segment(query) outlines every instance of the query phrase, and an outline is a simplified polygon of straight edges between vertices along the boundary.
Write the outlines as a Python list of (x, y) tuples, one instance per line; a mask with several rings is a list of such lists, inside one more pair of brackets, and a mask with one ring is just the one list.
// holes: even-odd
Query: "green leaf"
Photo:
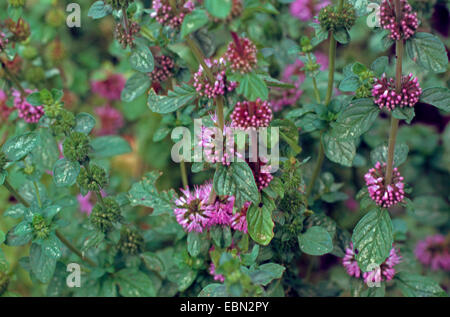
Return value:
[(53, 168), (53, 181), (57, 187), (63, 187), (72, 186), (76, 181), (78, 175), (80, 171), (80, 166), (79, 162), (74, 162), (70, 161), (65, 158), (62, 158), (56, 162)]
[(36, 91), (27, 96), (26, 101), (33, 106), (39, 106), (43, 104), (43, 103), (41, 100), (41, 93), (38, 91)]
[(404, 295), (408, 297), (445, 297), (446, 293), (439, 285), (439, 284), (432, 279), (424, 276), (407, 272), (400, 272), (396, 274), (395, 279), (398, 280), (398, 285)]
[(6, 237), (3, 231), (0, 230), (0, 244), (1, 244), (5, 241)]
[(75, 120), (75, 124), (74, 131), (83, 133), (88, 134), (90, 133), (95, 126), (96, 122), (95, 118), (91, 115), (87, 113), (80, 113), (76, 115)]
[(6, 170), (1, 170), (0, 173), (0, 186), (3, 185), (4, 182), (8, 174)]
[(33, 243), (30, 248), (30, 261), (31, 269), (36, 278), (43, 283), (48, 283), (52, 277), (54, 273), (56, 267), (57, 259), (45, 252), (43, 246), (36, 243)]
[(445, 200), (438, 196), (428, 195), (430, 196), (423, 196), (415, 197), (413, 201), (407, 205), (408, 214), (412, 216), (415, 220), (421, 223), (437, 227), (448, 223), (450, 214), (449, 216), (448, 210), (450, 210), (449, 206)]
[(38, 134), (35, 132), (29, 132), (24, 134), (14, 137), (10, 139), (3, 145), (2, 149), (9, 161), (17, 161), (21, 159), (29, 153), (34, 149), (38, 142)]
[(241, 254), (242, 262), (244, 265), (249, 266), (254, 265), (259, 254), (260, 248), (258, 244), (255, 244), (251, 252), (246, 254)]
[(229, 295), (226, 289), (226, 285), (217, 283), (213, 283), (208, 285), (202, 289), (198, 296), (199, 297), (228, 297)]
[(131, 152), (132, 150), (129, 144), (126, 140), (121, 137), (117, 136), (102, 136), (94, 139), (90, 143), (93, 149), (92, 156), (98, 158), (106, 158)]
[(360, 81), (358, 76), (353, 75), (348, 77), (347, 77), (342, 80), (339, 85), (339, 90), (340, 90), (344, 92), (354, 92), (358, 89), (360, 85)]
[(131, 102), (139, 96), (146, 92), (150, 86), (151, 82), (149, 76), (146, 74), (138, 72), (132, 75), (127, 81), (124, 88), (121, 93), (121, 100), (125, 102)]
[(9, 230), (6, 236), (6, 239), (5, 244), (9, 246), (19, 246), (23, 245), (27, 243), (32, 239), (32, 235), (33, 229), (30, 223), (28, 222), (23, 221)]
[(340, 43), (346, 45), (344, 44), (348, 44), (351, 40), (350, 34), (346, 28), (341, 28), (334, 32), (333, 33), (334, 39)]
[(205, 0), (205, 6), (208, 12), (213, 16), (217, 18), (224, 19), (230, 14), (232, 6), (232, 0)]
[(165, 277), (166, 271), (165, 273), (166, 269), (164, 263), (161, 259), (156, 253), (150, 252), (146, 252), (141, 254), (141, 257), (144, 262), (145, 265), (149, 270), (154, 271), (158, 273), (162, 276)]
[[(409, 148), (405, 143), (401, 143), (399, 144), (397, 143), (395, 147), (394, 154), (394, 166), (398, 167), (405, 162), (408, 156)], [(386, 144), (382, 144), (373, 150), (370, 155), (371, 160), (374, 165), (378, 162), (383, 163), (387, 163), (388, 149), (388, 145)]]
[(104, 17), (108, 15), (112, 12), (112, 10), (111, 6), (107, 5), (102, 1), (97, 1), (91, 5), (88, 12), (88, 16), (94, 19), (99, 19)]
[(323, 134), (322, 139), (323, 144), (326, 156), (330, 161), (346, 166), (351, 167), (354, 159), (356, 155), (356, 148), (354, 140), (339, 140), (335, 137), (331, 136), (328, 132)]
[(183, 86), (177, 86), (173, 91), (169, 91), (167, 96), (158, 96), (152, 88), (149, 94), (148, 101), (148, 105), (150, 109), (154, 112), (162, 114), (170, 113), (175, 111), (193, 101), (197, 94), (194, 88), (186, 84), (181, 85)]
[(241, 208), (246, 201), (257, 203), (259, 200), (259, 194), (252, 171), (246, 162), (234, 162), (227, 166), (220, 164), (215, 173), (213, 182), (216, 193), (219, 195), (235, 196), (235, 203), (237, 208)]
[(437, 73), (441, 73), (447, 71), (448, 59), (445, 47), (439, 38), (429, 33), (419, 32), (406, 41), (406, 51), (409, 57), (419, 65), (428, 70)]
[(397, 107), (392, 112), (393, 117), (400, 120), (405, 120), (409, 125), (415, 116), (415, 112), (413, 107), (407, 107), (403, 108)]
[(265, 81), (260, 78), (256, 73), (249, 73), (242, 76), (241, 80), (237, 89), (238, 93), (243, 95), (250, 101), (255, 101), (258, 97), (262, 100), (268, 100), (268, 89)]
[(43, 251), (45, 255), (54, 259), (59, 259), (62, 255), (62, 250), (61, 252), (62, 245), (61, 241), (52, 233), (48, 238), (39, 242), (42, 248), (42, 253)]
[(190, 13), (185, 16), (181, 28), (181, 37), (183, 38), (187, 35), (199, 29), (203, 26), (208, 23), (209, 19), (209, 18), (205, 10), (199, 9), (195, 9)]
[(149, 276), (135, 268), (127, 268), (121, 270), (115, 274), (116, 278), (116, 282), (119, 286), (119, 292), (122, 296), (127, 297), (156, 297), (156, 291), (153, 283)]
[(373, 265), (381, 265), (387, 258), (392, 248), (393, 240), (393, 226), (387, 210), (385, 209), (375, 209), (370, 211), (359, 221), (354, 230), (352, 240), (355, 250), (357, 250), (356, 259), (361, 270), (365, 272), (373, 270)]
[(173, 212), (174, 201), (176, 194), (174, 190), (172, 189), (166, 192), (165, 191), (159, 192), (156, 188), (155, 183), (158, 178), (161, 174), (160, 174), (155, 171), (148, 173), (143, 177), (142, 181), (137, 183), (133, 185), (131, 189), (128, 193), (129, 198), (131, 206), (144, 206), (149, 207), (154, 209), (152, 215), (169, 214)]
[(249, 275), (253, 283), (257, 285), (261, 285), (266, 286), (275, 279), (280, 279), (285, 271), (285, 267), (281, 265), (274, 263), (267, 263), (260, 266), (256, 269), (250, 272)]
[(274, 223), (272, 217), (272, 212), (275, 208), (275, 204), (273, 200), (267, 196), (263, 195), (262, 202), (259, 204), (251, 204), (247, 212), (247, 216), (248, 232), (251, 238), (256, 242), (262, 245), (268, 245), (274, 236), (273, 227), (274, 229)]
[(187, 249), (189, 253), (192, 257), (194, 257), (198, 256), (200, 252), (201, 238), (199, 234), (195, 232), (190, 232), (187, 237)]
[(379, 77), (384, 73), (385, 73), (387, 68), (389, 64), (389, 58), (386, 56), (382, 56), (378, 58), (371, 64), (371, 68), (377, 77)]
[(140, 72), (145, 73), (149, 73), (153, 71), (154, 67), (154, 59), (149, 47), (142, 45), (137, 45), (132, 51), (131, 55), (130, 56), (130, 64), (132, 68)]
[(153, 135), (153, 140), (154, 142), (158, 142), (164, 140), (168, 134), (172, 131), (169, 127), (165, 126), (162, 126), (158, 128)]
[(374, 104), (372, 99), (365, 98), (363, 99), (358, 99), (353, 101), (339, 113), (336, 122), (332, 124), (332, 128), (331, 135), (339, 139), (345, 140), (348, 139), (356, 139), (370, 129), (377, 118), (380, 111)]
[(332, 239), (329, 233), (325, 228), (318, 226), (311, 226), (305, 233), (298, 236), (298, 241), (300, 249), (305, 253), (312, 255), (318, 256), (323, 255), (332, 251), (333, 249)]
[(385, 282), (378, 287), (370, 287), (365, 290), (361, 292), (361, 297), (385, 297)]
[(450, 90), (447, 88), (440, 87), (436, 87), (434, 88), (429, 88), (424, 90), (420, 98), (420, 102), (421, 102), (432, 105), (441, 110), (445, 112), (450, 112)]

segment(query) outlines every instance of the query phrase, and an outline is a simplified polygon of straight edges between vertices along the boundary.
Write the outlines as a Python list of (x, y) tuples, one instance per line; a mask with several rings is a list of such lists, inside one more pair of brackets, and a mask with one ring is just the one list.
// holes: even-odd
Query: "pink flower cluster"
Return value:
[(404, 197), (404, 184), (403, 182), (404, 178), (400, 174), (397, 167), (393, 169), (392, 181), (390, 185), (385, 186), (385, 179), (386, 163), (377, 162), (374, 168), (371, 168), (365, 175), (365, 180), (368, 190), (370, 196), (372, 200), (376, 202), (376, 204), (384, 208), (387, 208), (397, 204), (403, 201)]
[(365, 272), (362, 274), (355, 257), (356, 255), (353, 247), (353, 243), (350, 243), (350, 246), (346, 249), (346, 253), (343, 259), (343, 265), (349, 275), (358, 278), (363, 277), (366, 284), (370, 282), (375, 283), (392, 280), (396, 272), (394, 267), (401, 262), (401, 257), (395, 247), (392, 248), (389, 255), (385, 261), (376, 269), (369, 272)]
[(0, 31), (0, 52), (4, 50), (5, 49), (7, 44), (8, 44), (8, 39), (6, 37), (5, 33), (4, 33)]
[(415, 254), (418, 260), (424, 265), (429, 266), (433, 270), (439, 270), (450, 271), (450, 239), (440, 234), (436, 234), (438, 235), (429, 236), (424, 240), (418, 242), (415, 249)]
[(419, 101), (422, 91), (417, 78), (413, 78), (412, 74), (402, 77), (402, 87), (400, 95), (396, 93), (394, 78), (387, 79), (384, 73), (380, 79), (376, 79), (372, 91), (375, 103), (381, 108), (386, 107), (389, 111), (393, 110), (398, 106), (402, 108), (407, 106), (412, 107)]
[(222, 283), (225, 281), (225, 277), (221, 274), (216, 273), (216, 269), (214, 263), (215, 262), (211, 262), (209, 269), (209, 273), (213, 276), (214, 280), (218, 281)]
[(175, 65), (173, 61), (170, 57), (163, 55), (161, 56), (156, 56), (155, 59), (155, 65), (154, 69), (149, 75), (150, 79), (154, 82), (160, 83), (163, 82), (169, 78), (172, 74), (173, 68), (174, 70)]
[(115, 134), (123, 127), (124, 123), (123, 117), (121, 112), (115, 108), (114, 108), (108, 104), (104, 105), (104, 106), (96, 108), (95, 111), (100, 120), (100, 124), (101, 128), (97, 133), (97, 135), (110, 135)]
[(193, 2), (189, 0), (188, 1), (184, 0), (177, 1), (177, 8), (172, 8), (169, 0), (153, 0), (153, 10), (155, 11), (152, 15), (161, 25), (168, 26), (174, 29), (178, 29), (182, 24), (185, 16), (189, 13), (194, 10), (195, 6)]
[(211, 181), (199, 186), (195, 186), (192, 192), (188, 189), (181, 189), (183, 195), (175, 200), (176, 207), (174, 211), (177, 221), (187, 232), (195, 231), (196, 232), (201, 232), (217, 225), (229, 226), (233, 229), (241, 231), (246, 230), (246, 226), (241, 223), (246, 220), (245, 217), (248, 205), (245, 205), (240, 212), (233, 214), (235, 198), (232, 196), (217, 197), (214, 202), (210, 203), (209, 198), (212, 188)]
[(257, 161), (258, 162), (248, 162), (248, 166), (249, 165), (251, 169), (257, 186), (260, 191), (262, 190), (269, 185), (273, 178), (273, 176), (270, 172), (271, 168), (272, 167), (265, 162), (263, 162), (259, 157)]
[(237, 102), (237, 103), (230, 117), (232, 120), (232, 126), (242, 129), (264, 127), (268, 127), (273, 117), (271, 108), (268, 101), (263, 101), (259, 98), (255, 101), (251, 101)]
[(384, 0), (381, 4), (380, 11), (380, 21), (382, 28), (390, 31), (390, 37), (394, 40), (407, 39), (414, 35), (418, 27), (419, 23), (416, 12), (412, 12), (412, 8), (406, 0), (400, 0), (401, 13), (398, 22), (395, 11), (395, 7), (394, 0)]
[[(198, 145), (203, 149), (203, 153), (207, 162), (212, 164), (220, 162), (224, 165), (229, 166), (234, 159), (235, 153), (240, 154), (235, 151), (235, 146), (233, 133), (232, 128), (226, 125), (223, 129), (222, 133), (223, 135), (222, 142), (216, 134), (220, 131), (217, 125), (217, 119), (216, 115), (212, 115), (211, 118), (215, 125), (214, 127), (201, 126), (201, 134), (197, 135)], [(225, 138), (225, 144), (222, 143)], [(221, 145), (223, 146), (221, 148), (217, 147)]]
[(209, 80), (204, 71), (202, 66), (200, 64), (198, 72), (194, 74), (194, 86), (199, 95), (207, 97), (213, 99), (218, 96), (222, 95), (235, 89), (237, 85), (235, 82), (228, 82), (226, 76), (225, 63), (222, 58), (219, 60), (213, 60), (213, 62), (206, 60), (206, 64), (210, 69), (212, 73), (215, 81), (212, 85)]
[(121, 100), (121, 93), (125, 86), (126, 81), (124, 77), (120, 74), (109, 74), (107, 78), (103, 80), (95, 81), (91, 82), (91, 87), (93, 92), (98, 94), (102, 97), (110, 101)]
[[(14, 100), (14, 106), (18, 111), (18, 116), (28, 123), (38, 123), (40, 119), (44, 114), (44, 110), (43, 106), (34, 106), (26, 101), (25, 97), (21, 96), (20, 92), (14, 89), (12, 93)], [(34, 93), (34, 90), (27, 89), (24, 91), (28, 94)]]
[(247, 38), (239, 38), (236, 33), (232, 32), (233, 41), (229, 43), (227, 51), (224, 56), (230, 65), (231, 69), (235, 72), (246, 73), (251, 72), (257, 63), (257, 49), (255, 45)]
[(312, 20), (314, 16), (318, 14), (320, 10), (326, 6), (332, 3), (328, 0), (296, 0), (290, 4), (290, 12), (292, 16), (306, 22)]

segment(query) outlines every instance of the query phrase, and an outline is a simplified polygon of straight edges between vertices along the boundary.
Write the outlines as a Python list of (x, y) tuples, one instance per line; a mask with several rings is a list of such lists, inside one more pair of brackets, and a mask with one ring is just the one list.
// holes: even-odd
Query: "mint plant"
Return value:
[[(450, 133), (446, 118), (449, 108), (447, 37), (434, 30), (430, 12), (441, 6), (420, 6), (421, 1), (379, 0), (378, 27), (371, 29), (367, 24), (373, 12), (367, 11), (368, 1), (344, 0), (329, 1), (301, 0), (156, 0), (152, 1), (122, 0), (79, 1), (83, 9), (83, 26), (75, 31), (65, 26), (64, 9), (60, 4), (46, 4), (42, 12), (33, 11), (27, 1), (9, 0), (0, 16), (0, 202), (0, 295), (93, 296), (368, 296), (446, 296), (449, 286), (448, 188)], [(72, 287), (66, 283), (68, 264), (81, 266), (81, 287)], [(432, 122), (424, 120), (433, 113)]]

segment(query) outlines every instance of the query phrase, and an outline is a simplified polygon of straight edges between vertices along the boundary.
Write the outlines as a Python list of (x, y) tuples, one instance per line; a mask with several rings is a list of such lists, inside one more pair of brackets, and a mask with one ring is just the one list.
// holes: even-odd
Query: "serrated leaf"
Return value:
[(389, 58), (386, 56), (382, 56), (378, 58), (371, 64), (371, 69), (375, 74), (378, 78), (379, 77), (384, 73), (385, 73), (387, 68), (389, 64)]
[(90, 133), (95, 126), (96, 122), (95, 118), (91, 115), (87, 113), (80, 113), (76, 115), (75, 120), (75, 126), (73, 129), (74, 131), (83, 133), (88, 134)]
[(155, 183), (158, 178), (161, 174), (160, 174), (155, 171), (148, 173), (143, 177), (142, 181), (134, 184), (128, 194), (131, 206), (144, 206), (149, 207), (154, 209), (152, 216), (153, 215), (159, 215), (165, 213), (170, 214), (173, 212), (174, 202), (176, 195), (175, 191), (172, 189), (166, 192), (165, 191), (159, 192), (156, 188)]
[(208, 12), (213, 16), (217, 18), (224, 19), (230, 14), (233, 2), (231, 1), (233, 0), (205, 0), (205, 6)]
[(447, 71), (448, 59), (446, 50), (444, 45), (439, 38), (429, 33), (419, 32), (406, 41), (406, 51), (409, 57), (419, 65), (428, 70), (437, 73), (441, 73)]
[(195, 9), (190, 13), (185, 16), (181, 28), (181, 37), (183, 38), (187, 35), (199, 29), (203, 26), (208, 23), (209, 19), (209, 18), (205, 10), (199, 9)]
[[(378, 162), (383, 163), (387, 163), (388, 149), (388, 144), (382, 144), (373, 150), (370, 155), (371, 161), (374, 166)], [(394, 166), (398, 167), (405, 162), (408, 156), (409, 151), (409, 147), (404, 143), (399, 143), (401, 144), (396, 144), (394, 152)]]
[(141, 45), (137, 45), (132, 51), (132, 52), (130, 56), (130, 64), (132, 68), (140, 72), (145, 73), (149, 73), (153, 71), (154, 67), (154, 59), (152, 54), (150, 50), (147, 46)]
[(119, 292), (122, 296), (127, 297), (152, 297), (156, 296), (156, 291), (153, 283), (149, 276), (140, 271), (135, 268), (127, 268), (121, 270), (115, 274), (116, 278), (116, 282), (119, 286)]
[(272, 212), (275, 208), (275, 204), (272, 199), (264, 195), (260, 204), (253, 203), (249, 208), (247, 212), (247, 220), (248, 232), (251, 238), (256, 242), (262, 245), (268, 245), (274, 236), (273, 228), (274, 224), (272, 217)]
[(252, 171), (246, 162), (234, 162), (227, 166), (220, 164), (215, 173), (213, 182), (214, 188), (217, 194), (220, 195), (235, 196), (235, 203), (237, 208), (241, 208), (246, 201), (257, 203), (259, 200), (259, 194)]
[(351, 167), (354, 159), (356, 155), (356, 148), (354, 140), (339, 140), (335, 137), (331, 135), (328, 132), (323, 134), (322, 139), (323, 144), (325, 152), (325, 154), (330, 161), (346, 166)]
[(405, 120), (409, 125), (415, 116), (415, 112), (413, 107), (407, 107), (403, 108), (397, 107), (392, 112), (392, 116), (400, 120)]
[(38, 143), (38, 134), (35, 132), (30, 132), (14, 137), (6, 141), (2, 148), (3, 152), (10, 161), (17, 161), (21, 159), (33, 150)]
[(358, 223), (355, 228), (353, 233), (352, 240), (354, 247), (358, 264), (362, 271), (365, 272), (373, 270), (373, 265), (381, 265), (387, 258), (392, 248), (393, 240), (393, 226), (387, 210), (378, 208), (368, 212)]
[(224, 284), (214, 283), (208, 285), (202, 289), (198, 296), (199, 297), (227, 297), (229, 296), (227, 292), (226, 287)]
[(347, 77), (342, 80), (339, 85), (339, 90), (340, 90), (344, 92), (354, 92), (358, 89), (360, 85), (360, 81), (358, 76), (353, 75), (348, 77)]
[(340, 43), (345, 45), (349, 43), (351, 39), (350, 34), (346, 28), (341, 28), (334, 32), (333, 33), (334, 39)]
[(408, 297), (439, 297), (446, 296), (446, 292), (439, 286), (439, 284), (430, 278), (416, 274), (414, 274), (407, 272), (400, 272), (396, 274), (395, 279), (399, 281), (398, 285), (404, 295)]
[(93, 149), (92, 156), (98, 158), (106, 158), (119, 155), (125, 154), (131, 152), (132, 150), (129, 144), (126, 140), (119, 136), (102, 136), (96, 138), (92, 140), (90, 144)]
[(91, 5), (88, 12), (88, 16), (94, 19), (99, 19), (104, 17), (112, 13), (112, 10), (111, 6), (107, 5), (102, 1), (97, 1)]
[(36, 278), (43, 283), (48, 283), (53, 276), (56, 267), (57, 259), (54, 257), (47, 254), (49, 253), (44, 252), (44, 248), (40, 245), (36, 243), (33, 243), (30, 248), (30, 261), (31, 269)]
[(121, 93), (121, 100), (125, 102), (131, 102), (139, 96), (146, 92), (150, 86), (151, 82), (149, 76), (146, 74), (138, 72), (132, 75), (127, 81), (124, 88)]
[(80, 171), (80, 166), (79, 162), (72, 162), (65, 158), (62, 158), (56, 162), (53, 168), (53, 181), (57, 187), (63, 187), (72, 186), (76, 181), (78, 175)]
[(250, 101), (255, 101), (258, 97), (262, 100), (267, 100), (269, 91), (265, 82), (255, 73), (249, 73), (242, 76), (241, 80), (237, 89), (237, 92), (243, 95)]
[(298, 236), (298, 241), (300, 249), (305, 253), (312, 255), (319, 256), (331, 252), (333, 249), (332, 238), (329, 233), (325, 228), (317, 226), (313, 226), (308, 229), (305, 233)]
[(434, 88), (429, 88), (424, 90), (420, 98), (420, 102), (421, 102), (432, 105), (441, 110), (445, 112), (450, 112), (450, 90), (447, 88), (440, 87), (436, 87)]
[(149, 94), (148, 101), (148, 105), (151, 110), (156, 113), (165, 114), (173, 112), (193, 101), (197, 94), (194, 88), (186, 84), (181, 85), (183, 86), (177, 86), (173, 91), (169, 91), (168, 96), (163, 96), (157, 95), (153, 89), (151, 89)]
[(280, 279), (285, 271), (285, 267), (281, 265), (274, 263), (267, 263), (260, 266), (255, 270), (250, 272), (249, 275), (253, 283), (257, 285), (261, 285), (266, 286), (275, 279)]

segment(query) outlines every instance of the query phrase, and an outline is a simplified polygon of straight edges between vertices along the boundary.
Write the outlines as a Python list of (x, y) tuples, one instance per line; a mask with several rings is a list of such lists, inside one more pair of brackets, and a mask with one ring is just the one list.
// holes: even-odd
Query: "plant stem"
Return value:
[(41, 201), (39, 189), (37, 184), (36, 181), (33, 181), (33, 184), (36, 192), (36, 196), (38, 203), (39, 207), (42, 208), (42, 203)]
[(312, 177), (306, 190), (306, 197), (308, 198), (311, 194), (313, 189), (321, 170), (325, 156), (324, 149), (323, 145), (321, 141), (322, 136), (323, 132), (320, 135), (320, 146), (319, 150), (318, 157), (313, 173)]
[[(58, 238), (67, 248), (78, 256), (78, 257), (92, 266), (96, 266), (95, 262), (88, 258), (83, 256), (82, 252), (78, 249), (72, 244), (57, 230), (55, 230), (55, 233)], [(30, 207), (30, 205), (14, 188), (9, 182), (6, 178), (3, 184), (11, 194), (12, 195), (21, 203), (26, 207)], [(39, 200), (38, 199), (40, 205), (40, 198)]]
[(210, 69), (206, 64), (206, 58), (200, 48), (194, 40), (189, 36), (187, 37), (186, 38), (186, 43), (189, 47), (199, 63), (202, 67), (208, 79), (211, 83), (214, 83), (214, 77)]
[[(319, 104), (321, 103), (321, 99), (317, 84), (316, 78), (313, 76), (312, 78), (314, 90), (316, 100)], [(307, 56), (308, 60), (311, 62), (312, 62), (311, 53), (308, 53)]]
[(55, 233), (59, 240), (71, 251), (75, 254), (81, 259), (86, 262), (90, 265), (94, 267), (96, 266), (96, 263), (92, 260), (89, 258), (84, 256), (82, 252), (77, 248), (69, 241), (65, 238), (63, 234), (57, 230), (55, 230)]
[(182, 180), (183, 188), (188, 188), (189, 186), (187, 175), (186, 166), (186, 162), (185, 164), (184, 160), (181, 160), (180, 165), (181, 178)]
[(14, 74), (12, 74), (5, 64), (3, 62), (1, 63), (6, 76), (17, 88), (20, 92), (23, 98), (24, 97), (27, 95), (27, 94), (23, 87), (22, 86), (19, 81)]
[[(390, 185), (392, 180), (394, 157), (396, 140), (399, 124), (399, 120), (391, 116), (391, 125), (389, 137), (388, 154), (387, 166), (386, 170), (385, 179), (385, 186)], [(401, 93), (402, 86), (401, 82), (402, 78), (402, 65), (404, 50), (404, 43), (403, 39), (401, 39), (396, 41), (396, 83), (395, 81), (397, 95)], [(400, 0), (395, 0), (395, 7), (397, 22), (400, 18)]]

